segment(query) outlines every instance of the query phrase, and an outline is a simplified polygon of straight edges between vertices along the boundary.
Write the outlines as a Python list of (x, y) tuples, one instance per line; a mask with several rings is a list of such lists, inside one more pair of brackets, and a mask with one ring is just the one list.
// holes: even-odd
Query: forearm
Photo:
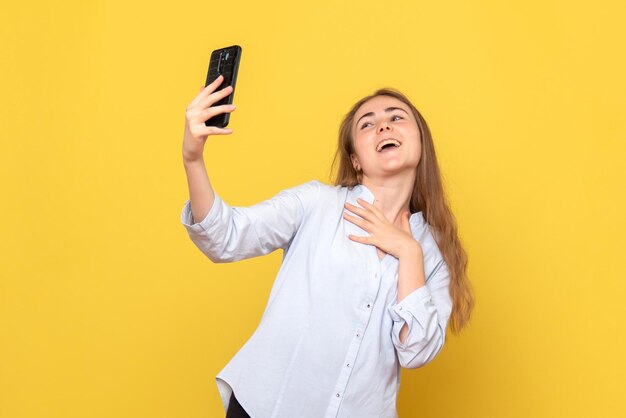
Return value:
[[(415, 290), (425, 285), (426, 281), (425, 278), (423, 252), (419, 243), (415, 242), (416, 245), (408, 248), (406, 252), (399, 257), (398, 278), (398, 282), (397, 301), (398, 303)], [(400, 340), (403, 344), (409, 329), (405, 323), (400, 332)]]
[(201, 158), (192, 162), (183, 161), (184, 166), (187, 178), (189, 192), (189, 196), (194, 222), (200, 222), (206, 217), (214, 203), (215, 198), (215, 194), (210, 182), (204, 162)]

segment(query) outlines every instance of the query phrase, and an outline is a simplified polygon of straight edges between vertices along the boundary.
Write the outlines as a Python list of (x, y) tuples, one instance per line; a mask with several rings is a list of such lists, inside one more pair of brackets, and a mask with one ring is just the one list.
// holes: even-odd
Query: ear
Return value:
[(359, 171), (357, 167), (360, 167), (360, 162), (359, 164), (358, 159), (355, 154), (351, 154), (350, 157), (352, 162), (353, 168), (357, 171)]

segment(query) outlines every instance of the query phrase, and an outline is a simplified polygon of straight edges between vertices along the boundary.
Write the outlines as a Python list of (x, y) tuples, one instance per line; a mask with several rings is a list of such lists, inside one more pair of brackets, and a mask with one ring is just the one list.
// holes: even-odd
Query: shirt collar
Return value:
[[(359, 198), (364, 200), (373, 205), (374, 200), (374, 196), (371, 190), (362, 184), (357, 184), (349, 192), (352, 196), (353, 200), (357, 205), (356, 199)], [(423, 212), (419, 211), (410, 215), (409, 221), (410, 225), (415, 226), (422, 224), (424, 221)]]

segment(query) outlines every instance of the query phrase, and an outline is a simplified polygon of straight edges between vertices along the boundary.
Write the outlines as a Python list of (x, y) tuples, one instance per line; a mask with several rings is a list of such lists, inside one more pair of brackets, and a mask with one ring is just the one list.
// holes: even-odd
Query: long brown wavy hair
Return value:
[(468, 258), (458, 236), (456, 220), (448, 204), (440, 172), (430, 131), (422, 115), (405, 95), (393, 88), (383, 88), (359, 100), (344, 117), (339, 129), (338, 147), (330, 170), (335, 171), (337, 161), (339, 164), (333, 184), (351, 188), (360, 183), (360, 174), (355, 170), (350, 157), (354, 152), (352, 132), (352, 126), (356, 112), (368, 100), (381, 95), (393, 97), (405, 103), (411, 110), (417, 122), (422, 145), (422, 153), (418, 166), (412, 194), (410, 200), (410, 213), (422, 211), (446, 263), (450, 274), (449, 290), (453, 305), (450, 320), (450, 327), (453, 333), (458, 334), (468, 324), (474, 305), (473, 290), (466, 273)]

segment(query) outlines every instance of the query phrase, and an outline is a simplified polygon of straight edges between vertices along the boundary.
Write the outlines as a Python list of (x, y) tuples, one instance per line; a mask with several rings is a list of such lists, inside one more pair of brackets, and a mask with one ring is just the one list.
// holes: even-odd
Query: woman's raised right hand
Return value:
[(209, 135), (224, 135), (233, 133), (231, 129), (214, 127), (205, 125), (205, 121), (216, 115), (227, 112), (231, 112), (235, 109), (235, 105), (223, 105), (211, 107), (213, 104), (232, 93), (234, 87), (230, 86), (216, 92), (216, 88), (223, 82), (223, 77), (221, 74), (217, 79), (205, 87), (201, 88), (200, 92), (186, 108), (186, 118), (183, 145), (183, 162), (191, 162), (202, 160), (203, 156), (204, 145)]

